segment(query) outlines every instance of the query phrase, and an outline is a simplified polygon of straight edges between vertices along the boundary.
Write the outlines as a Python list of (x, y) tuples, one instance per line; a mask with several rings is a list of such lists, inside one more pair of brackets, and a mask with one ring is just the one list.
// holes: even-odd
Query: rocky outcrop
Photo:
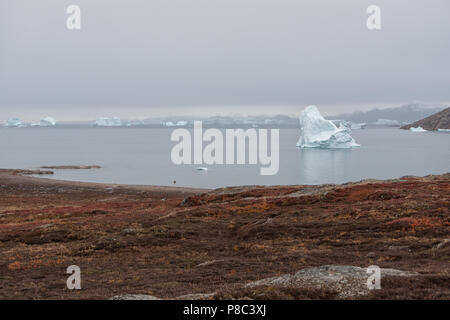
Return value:
[[(249, 283), (244, 287), (254, 287), (261, 286), (302, 288), (327, 290), (337, 292), (338, 298), (344, 298), (367, 295), (369, 292), (367, 285), (367, 280), (370, 275), (365, 268), (353, 266), (337, 265), (325, 265), (318, 267), (314, 267), (303, 269), (294, 274), (286, 274), (281, 276), (264, 279)], [(402, 277), (417, 276), (417, 272), (408, 272), (395, 269), (385, 268), (380, 268), (381, 277), (388, 276), (398, 276)]]
[[(124, 295), (118, 295), (108, 299), (109, 300), (165, 300), (151, 295), (139, 294), (126, 294)], [(215, 294), (216, 293), (211, 293), (207, 294), (203, 293), (199, 293), (195, 294), (189, 294), (181, 296), (171, 299), (169, 300), (209, 300), (213, 298)]]
[[(286, 274), (276, 277), (268, 278), (255, 281), (236, 287), (235, 290), (241, 291), (249, 288), (266, 287), (273, 288), (282, 287), (300, 290), (312, 291), (314, 290), (328, 292), (335, 292), (336, 298), (341, 299), (349, 298), (368, 295), (370, 291), (367, 286), (367, 279), (371, 275), (367, 273), (367, 268), (363, 268), (355, 266), (337, 265), (324, 265), (322, 266), (302, 269), (294, 274)], [(420, 275), (416, 272), (403, 271), (389, 268), (380, 268), (381, 278), (388, 276), (401, 277), (412, 277)], [(199, 294), (189, 294), (173, 298), (173, 300), (207, 300), (214, 299), (217, 293), (213, 293), (205, 294), (201, 293)], [(159, 300), (161, 299), (153, 296), (138, 294), (133, 295), (123, 295), (110, 298), (110, 300)], [(217, 295), (220, 297), (221, 293)]]
[(401, 129), (407, 129), (421, 127), (426, 130), (427, 130), (450, 129), (450, 107), (423, 119), (407, 125), (401, 127)]

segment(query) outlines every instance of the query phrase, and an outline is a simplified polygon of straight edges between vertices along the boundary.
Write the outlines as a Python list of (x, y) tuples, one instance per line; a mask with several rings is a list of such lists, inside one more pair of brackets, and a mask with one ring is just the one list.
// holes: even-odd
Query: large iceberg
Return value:
[(297, 143), (297, 147), (306, 148), (347, 148), (360, 147), (351, 136), (351, 129), (343, 125), (336, 126), (332, 121), (323, 118), (316, 106), (309, 106), (301, 112), (299, 119), (301, 130), (301, 135)]
[(99, 118), (95, 121), (94, 126), (107, 127), (113, 127), (122, 126), (122, 122), (119, 118), (115, 117), (111, 118), (102, 117), (100, 118)]
[(54, 118), (50, 117), (46, 117), (40, 120), (41, 121), (31, 123), (31, 126), (39, 126), (44, 127), (55, 126), (56, 124), (56, 120)]
[(331, 120), (331, 119), (329, 120), (338, 127), (340, 127), (344, 126), (349, 128), (353, 130), (365, 129), (367, 125), (366, 123), (354, 123), (350, 121), (342, 120)]
[(19, 118), (11, 118), (3, 125), (6, 127), (25, 127), (25, 126)]

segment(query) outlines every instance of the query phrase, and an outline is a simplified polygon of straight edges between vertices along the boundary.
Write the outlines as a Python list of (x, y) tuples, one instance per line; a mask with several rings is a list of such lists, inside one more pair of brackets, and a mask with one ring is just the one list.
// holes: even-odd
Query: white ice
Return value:
[(353, 130), (365, 129), (367, 125), (366, 123), (352, 123), (350, 127)]
[(51, 117), (47, 117), (40, 120), (41, 121), (31, 123), (31, 126), (43, 126), (41, 127), (55, 126), (56, 124), (56, 122), (54, 118)]
[(442, 129), (438, 128), (437, 131), (442, 132), (450, 132), (450, 129)]
[(176, 125), (171, 121), (167, 121), (169, 122), (165, 122), (164, 125), (168, 127), (172, 127)]
[(119, 118), (115, 117), (111, 118), (101, 117), (96, 120), (94, 124), (96, 126), (107, 127), (111, 127), (122, 126), (122, 122)]
[(185, 126), (189, 123), (187, 121), (181, 120), (182, 121), (178, 121), (176, 124), (176, 126)]
[(299, 119), (301, 130), (301, 135), (297, 143), (297, 147), (306, 148), (347, 148), (360, 147), (351, 136), (351, 129), (343, 125), (336, 126), (332, 121), (323, 118), (316, 106), (309, 106), (301, 112)]
[(9, 127), (23, 127), (25, 126), (19, 118), (10, 118), (5, 124), (4, 126)]
[(419, 127), (414, 128), (416, 127), (410, 127), (410, 131), (415, 132), (426, 132), (428, 131), (422, 128), (423, 127), (417, 126)]
[(354, 123), (350, 121), (342, 120), (329, 120), (335, 125), (338, 127), (344, 126), (349, 128), (353, 130), (365, 129), (367, 125), (366, 123)]

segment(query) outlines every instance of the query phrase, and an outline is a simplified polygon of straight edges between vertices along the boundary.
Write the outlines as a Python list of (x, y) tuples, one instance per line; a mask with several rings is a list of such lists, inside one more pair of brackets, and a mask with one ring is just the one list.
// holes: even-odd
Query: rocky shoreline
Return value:
[(423, 119), (407, 125), (401, 127), (401, 129), (407, 129), (420, 127), (426, 130), (431, 130), (433, 131), (441, 129), (446, 130), (450, 129), (450, 107)]
[[(252, 186), (207, 190), (170, 187), (109, 185), (52, 180), (23, 176), (29, 171), (2, 169), (0, 176), (0, 299), (305, 299), (450, 299), (450, 211), (450, 174), (396, 179), (383, 181), (370, 180), (339, 185), (258, 187)], [(366, 290), (364, 270), (372, 264), (382, 267), (381, 290)], [(82, 289), (71, 291), (66, 288), (66, 267), (77, 264), (81, 269)]]
[(70, 170), (89, 169), (99, 169), (102, 167), (98, 165), (59, 165), (57, 166), (43, 166), (39, 168), (43, 169), (47, 169), (64, 170)]

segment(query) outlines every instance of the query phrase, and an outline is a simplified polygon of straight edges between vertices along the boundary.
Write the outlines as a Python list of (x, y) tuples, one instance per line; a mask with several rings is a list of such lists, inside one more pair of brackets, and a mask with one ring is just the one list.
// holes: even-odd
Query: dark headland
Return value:
[(412, 127), (418, 128), (419, 126), (426, 130), (427, 130), (450, 129), (450, 107), (423, 119), (407, 125), (401, 127), (401, 129), (409, 129)]

